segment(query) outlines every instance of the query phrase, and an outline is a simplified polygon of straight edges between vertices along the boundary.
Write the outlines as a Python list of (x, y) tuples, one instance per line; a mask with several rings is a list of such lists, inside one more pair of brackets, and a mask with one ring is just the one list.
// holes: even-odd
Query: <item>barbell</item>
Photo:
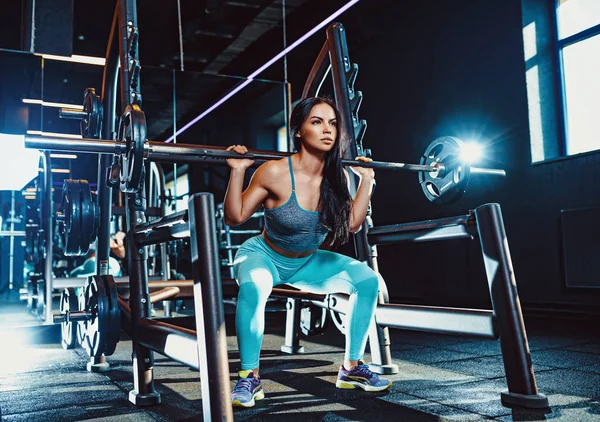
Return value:
[(75, 347), (79, 341), (90, 357), (104, 355), (112, 355), (120, 338), (120, 313), (117, 290), (113, 277), (109, 275), (102, 276), (92, 276), (88, 278), (81, 294), (77, 297), (74, 290), (67, 288), (62, 294), (61, 299), (60, 314), (53, 314), (53, 322), (62, 324), (61, 333), (63, 347), (66, 349)]
[[(119, 171), (120, 187), (123, 192), (137, 192), (141, 185), (144, 160), (173, 163), (182, 162), (195, 162), (207, 164), (225, 164), (225, 160), (232, 158), (247, 158), (255, 160), (258, 164), (264, 161), (286, 157), (291, 153), (260, 150), (250, 150), (245, 154), (239, 154), (233, 151), (226, 151), (226, 147), (189, 144), (171, 144), (145, 140), (145, 121), (141, 121), (143, 114), (136, 105), (127, 109), (119, 130), (121, 141), (94, 139), (75, 140), (67, 138), (53, 138), (36, 135), (25, 135), (25, 147), (44, 150), (115, 154)], [(456, 137), (446, 136), (434, 140), (426, 149), (418, 164), (374, 161), (368, 162), (345, 159), (341, 160), (344, 166), (355, 166), (372, 168), (377, 170), (417, 172), (422, 190), (429, 201), (443, 203), (455, 202), (465, 191), (471, 175), (505, 176), (505, 170), (473, 167), (463, 156), (464, 143)]]

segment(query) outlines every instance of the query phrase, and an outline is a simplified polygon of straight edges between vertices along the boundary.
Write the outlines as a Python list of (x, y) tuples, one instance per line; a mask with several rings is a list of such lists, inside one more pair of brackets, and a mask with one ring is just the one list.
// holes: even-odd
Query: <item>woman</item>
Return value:
[[(290, 120), (290, 131), (297, 153), (284, 159), (265, 162), (256, 170), (247, 189), (242, 193), (245, 171), (254, 162), (249, 159), (227, 159), (231, 172), (224, 204), (224, 216), (226, 224), (233, 226), (243, 223), (263, 204), (265, 211), (265, 229), (263, 233), (246, 241), (237, 252), (234, 264), (235, 277), (239, 285), (236, 325), (241, 363), (240, 378), (232, 394), (233, 405), (251, 407), (264, 396), (259, 376), (259, 356), (264, 330), (265, 305), (273, 287), (284, 283), (308, 292), (321, 293), (346, 293), (350, 295), (349, 308), (346, 318), (346, 336), (345, 359), (339, 371), (336, 386), (340, 388), (361, 388), (367, 391), (381, 391), (389, 388), (391, 382), (374, 374), (361, 361), (366, 344), (368, 329), (373, 317), (378, 295), (379, 277), (368, 265), (349, 257), (319, 248), (329, 233), (332, 244), (347, 242), (350, 232), (357, 232), (363, 223), (374, 182), (374, 170), (361, 167), (352, 167), (353, 172), (360, 176), (360, 183), (353, 201), (346, 186), (348, 176), (341, 163), (341, 139), (337, 124), (340, 120), (339, 113), (330, 101), (322, 98), (309, 98), (300, 102), (293, 110)], [(241, 154), (248, 152), (244, 146), (236, 145), (226, 149)], [(356, 160), (371, 161), (363, 156)]]

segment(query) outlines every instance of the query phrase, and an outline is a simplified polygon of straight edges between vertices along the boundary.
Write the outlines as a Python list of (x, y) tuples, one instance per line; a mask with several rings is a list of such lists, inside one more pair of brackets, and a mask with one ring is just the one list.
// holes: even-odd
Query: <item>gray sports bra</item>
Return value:
[(291, 195), (286, 203), (276, 208), (270, 209), (265, 208), (264, 212), (265, 220), (265, 228), (268, 238), (272, 241), (274, 245), (282, 249), (295, 252), (299, 252), (318, 249), (325, 239), (328, 232), (327, 228), (321, 223), (319, 213), (305, 210), (298, 203), (295, 191), (295, 184), (291, 156), (288, 156), (288, 162), (290, 170), (292, 190)]

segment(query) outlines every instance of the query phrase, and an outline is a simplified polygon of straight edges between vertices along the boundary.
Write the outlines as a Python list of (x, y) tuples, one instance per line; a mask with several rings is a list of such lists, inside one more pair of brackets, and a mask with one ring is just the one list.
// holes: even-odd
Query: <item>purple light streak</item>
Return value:
[(179, 135), (210, 113), (234, 95), (252, 82), (258, 75), (310, 37), (327, 25), (333, 20), (361, 0), (351, 0), (323, 21), (286, 48), (250, 75), (248, 76), (246, 80), (236, 87), (207, 109), (178, 130), (164, 142), (167, 143), (172, 141)]

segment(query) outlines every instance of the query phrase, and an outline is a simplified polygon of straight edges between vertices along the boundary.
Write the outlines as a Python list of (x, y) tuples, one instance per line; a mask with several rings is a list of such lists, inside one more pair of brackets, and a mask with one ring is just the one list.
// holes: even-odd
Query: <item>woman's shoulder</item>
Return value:
[(273, 179), (271, 178), (277, 179), (282, 177), (286, 174), (289, 174), (289, 169), (287, 157), (283, 157), (285, 158), (275, 160), (271, 160), (267, 161), (260, 166), (257, 171), (261, 176), (266, 178)]

